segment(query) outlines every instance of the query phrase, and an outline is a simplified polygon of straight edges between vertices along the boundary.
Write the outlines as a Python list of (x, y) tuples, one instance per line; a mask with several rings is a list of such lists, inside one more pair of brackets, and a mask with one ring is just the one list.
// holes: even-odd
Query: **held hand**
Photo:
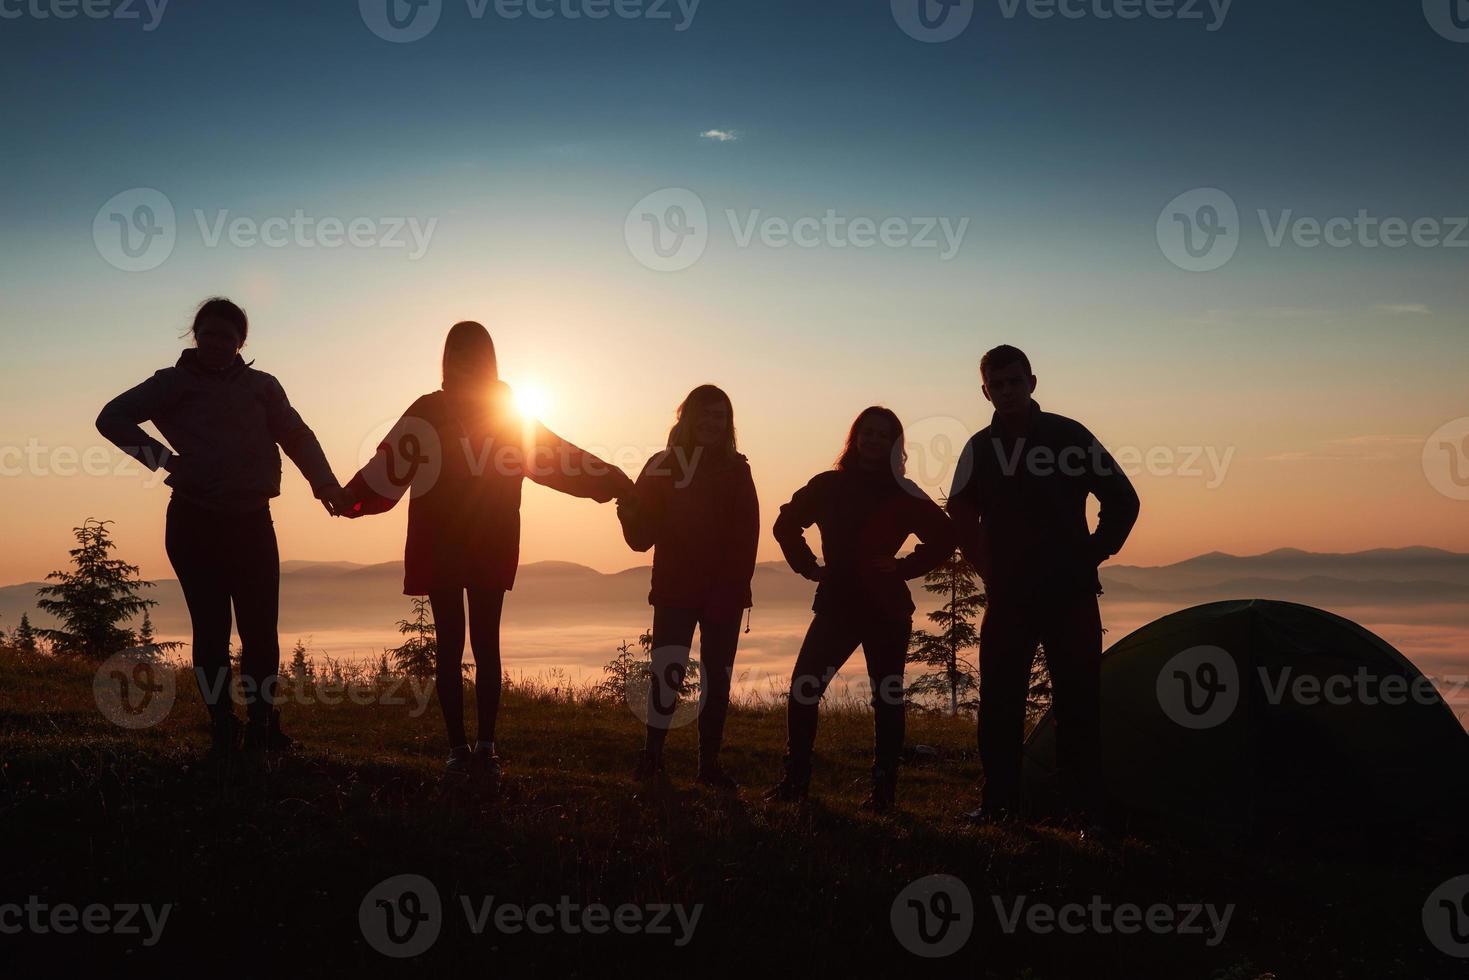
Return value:
[(636, 484), (619, 468), (613, 467), (614, 474), (613, 479), (615, 485), (613, 495), (619, 502), (619, 506), (625, 501), (630, 501)]
[(320, 498), (322, 504), (327, 513), (333, 516), (342, 516), (350, 511), (356, 502), (351, 492), (335, 483), (324, 489)]

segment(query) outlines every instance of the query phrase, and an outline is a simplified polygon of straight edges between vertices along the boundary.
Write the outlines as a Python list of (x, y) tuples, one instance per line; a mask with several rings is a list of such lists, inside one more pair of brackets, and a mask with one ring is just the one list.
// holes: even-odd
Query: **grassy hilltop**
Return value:
[[(627, 779), (641, 726), (625, 706), (522, 685), (506, 691), (499, 743), (507, 774), (500, 800), (440, 786), (442, 743), (437, 705), (354, 703), (285, 704), (286, 728), (302, 745), (269, 767), (205, 765), (202, 711), (188, 671), (176, 674), (178, 701), (161, 724), (133, 731), (109, 723), (96, 704), (89, 665), (0, 649), (0, 819), (7, 841), (1, 902), (173, 904), (165, 929), (151, 948), (137, 936), (0, 935), (0, 962), (59, 974), (64, 966), (92, 958), (118, 973), (201, 970), (256, 976), (442, 976), (451, 969), (506, 976), (873, 975), (878, 970), (973, 977), (1454, 977), (1462, 966), (1429, 946), (1420, 921), (1423, 900), (1437, 883), (1469, 865), (1421, 840), (1389, 838), (1329, 854), (1260, 843), (1243, 852), (1233, 844), (1122, 836), (1098, 844), (1061, 825), (971, 829), (956, 818), (972, 802), (979, 773), (970, 721), (911, 714), (907, 744), (931, 746), (902, 771), (899, 813), (879, 818), (860, 812), (870, 758), (870, 716), (851, 705), (824, 714), (812, 803), (802, 808), (764, 805), (758, 795), (776, 777), (785, 734), (781, 711), (749, 705), (732, 710), (727, 733), (726, 765), (745, 787), (733, 800), (692, 785), (694, 731), (683, 727), (669, 737), (670, 792), (640, 794)], [(503, 902), (702, 905), (691, 941), (679, 947), (671, 935), (473, 933), (459, 900)], [(1223, 942), (1209, 946), (1208, 935), (1004, 932), (994, 901), (1009, 909), (1023, 895), (1027, 902), (1235, 905)], [(426, 876), (443, 896), (443, 930), (430, 950), (411, 960), (388, 959), (363, 939), (358, 906), (375, 883), (406, 872)], [(895, 898), (911, 881), (937, 872), (956, 875), (974, 896), (975, 930), (961, 950), (944, 959), (923, 959), (903, 948), (889, 921)], [(380, 687), (358, 698), (382, 700)]]

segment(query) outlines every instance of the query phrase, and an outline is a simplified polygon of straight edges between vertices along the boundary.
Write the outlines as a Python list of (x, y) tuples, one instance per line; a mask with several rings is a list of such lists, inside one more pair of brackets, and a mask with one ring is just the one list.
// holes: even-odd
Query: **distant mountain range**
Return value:
[[(1461, 604), (1469, 600), (1469, 555), (1427, 547), (1408, 547), (1341, 554), (1282, 549), (1247, 557), (1213, 552), (1161, 567), (1106, 565), (1101, 574), (1108, 601), (1157, 603), (1182, 607), (1223, 598), (1256, 597), (1284, 599), (1322, 606)], [(361, 565), (351, 562), (293, 560), (282, 563), (282, 638), (330, 630), (386, 630), (409, 612), (408, 600), (401, 594), (402, 562)], [(649, 572), (646, 565), (606, 574), (571, 562), (544, 561), (521, 567), (506, 621), (526, 627), (626, 618), (629, 606), (646, 608)], [(754, 589), (757, 616), (763, 608), (788, 616), (809, 609), (813, 586), (777, 561), (757, 565)], [(151, 613), (157, 630), (164, 635), (185, 635), (189, 630), (187, 611), (175, 579), (162, 579), (148, 594), (160, 603)], [(0, 587), (0, 628), (12, 629), (25, 611), (37, 626), (50, 623), (35, 607), (37, 582)]]

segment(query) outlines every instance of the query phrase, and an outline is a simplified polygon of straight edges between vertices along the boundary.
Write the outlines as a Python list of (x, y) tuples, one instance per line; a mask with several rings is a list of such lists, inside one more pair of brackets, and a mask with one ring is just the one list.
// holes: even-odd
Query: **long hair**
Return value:
[(460, 321), (450, 329), (445, 342), (442, 363), (442, 382), (444, 390), (457, 389), (464, 390), (485, 389), (498, 380), (498, 365), (493, 340), (485, 327), (476, 321)]
[(835, 468), (839, 470), (847, 470), (855, 467), (857, 460), (857, 442), (859, 430), (868, 419), (876, 417), (888, 421), (895, 434), (894, 449), (892, 455), (892, 471), (895, 478), (900, 478), (906, 475), (907, 457), (903, 425), (896, 413), (884, 406), (871, 406), (861, 411), (850, 427), (843, 449), (835, 463)]
[(685, 460), (690, 460), (696, 446), (695, 428), (699, 412), (710, 403), (722, 403), (728, 411), (729, 423), (727, 441), (717, 448), (718, 452), (733, 456), (737, 451), (737, 445), (732, 402), (723, 390), (713, 384), (704, 384), (693, 389), (680, 404), (676, 412), (676, 420), (668, 435), (667, 448), (671, 450), (682, 450), (681, 456)]

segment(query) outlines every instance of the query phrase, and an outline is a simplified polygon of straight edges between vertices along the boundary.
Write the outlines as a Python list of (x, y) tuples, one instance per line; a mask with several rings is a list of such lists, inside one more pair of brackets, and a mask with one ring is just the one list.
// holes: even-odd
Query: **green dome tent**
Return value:
[[(1118, 813), (1151, 816), (1173, 824), (1181, 821), (1254, 827), (1336, 824), (1415, 817), (1456, 795), (1469, 773), (1469, 736), (1432, 685), (1405, 657), (1367, 629), (1333, 614), (1295, 603), (1257, 599), (1209, 603), (1171, 614), (1133, 632), (1113, 646), (1102, 659), (1103, 771), (1109, 798)], [(1041, 813), (1056, 802), (1055, 721), (1047, 712), (1025, 743), (1025, 777), (1033, 808)]]

